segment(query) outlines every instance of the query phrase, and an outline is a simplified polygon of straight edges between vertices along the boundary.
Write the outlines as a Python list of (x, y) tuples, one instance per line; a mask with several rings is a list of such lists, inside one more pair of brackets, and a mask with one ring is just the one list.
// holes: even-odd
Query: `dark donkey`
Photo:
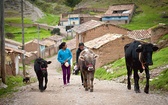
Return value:
[(95, 69), (96, 58), (97, 56), (94, 52), (88, 49), (84, 49), (86, 50), (83, 50), (80, 54), (78, 62), (80, 67), (81, 72), (83, 76), (84, 84), (83, 84), (86, 91), (89, 89), (90, 89), (90, 92), (93, 92), (93, 84)]
[[(47, 87), (48, 77), (47, 68), (49, 63), (50, 65), (51, 61), (47, 61), (41, 58), (37, 58), (34, 63), (34, 69), (37, 76), (37, 78), (39, 82), (39, 88), (42, 93)], [(43, 86), (43, 80), (45, 77), (45, 86)]]
[(134, 89), (136, 93), (140, 93), (139, 84), (139, 78), (138, 71), (139, 69), (141, 74), (142, 73), (144, 69), (145, 70), (146, 76), (146, 85), (144, 89), (144, 92), (148, 94), (149, 92), (149, 80), (150, 76), (149, 71), (149, 67), (147, 66), (152, 65), (153, 65), (152, 56), (153, 51), (159, 50), (158, 49), (158, 47), (150, 43), (146, 43), (142, 42), (142, 43), (138, 41), (133, 41), (135, 42), (130, 43), (126, 45), (125, 44), (124, 50), (125, 48), (125, 58), (127, 70), (128, 79), (128, 83), (127, 87), (130, 91), (131, 87), (130, 77), (132, 73), (132, 68), (134, 71)]

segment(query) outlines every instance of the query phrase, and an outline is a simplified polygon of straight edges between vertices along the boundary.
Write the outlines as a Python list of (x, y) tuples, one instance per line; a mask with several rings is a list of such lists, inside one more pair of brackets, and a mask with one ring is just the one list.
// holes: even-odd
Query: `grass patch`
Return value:
[(163, 36), (162, 36), (160, 40), (167, 40), (168, 38), (168, 34), (167, 34)]
[(163, 66), (167, 64), (168, 64), (168, 56), (164, 55), (168, 53), (168, 47), (162, 49), (161, 50), (156, 52), (153, 54), (153, 59), (152, 57), (154, 65), (150, 67), (150, 69), (157, 68), (155, 67)]
[(8, 94), (10, 94), (19, 90), (15, 88), (17, 87), (24, 86), (24, 83), (21, 81), (23, 81), (23, 77), (19, 76), (8, 76), (6, 81), (7, 83), (7, 85), (8, 87), (4, 89), (5, 88), (0, 89), (0, 97), (4, 96)]
[(68, 11), (70, 11), (71, 8), (66, 6), (66, 5), (63, 4), (63, 0), (57, 0), (55, 1), (51, 0), (53, 1), (49, 0), (51, 1), (41, 0), (35, 0), (33, 3), (32, 0), (27, 0), (30, 2), (35, 5), (43, 11), (43, 12), (51, 14), (57, 14), (64, 13)]
[[(22, 29), (19, 27), (13, 27), (6, 25), (5, 26), (5, 31), (6, 33), (10, 32), (8, 33), (13, 33), (15, 37), (13, 40), (20, 42), (22, 42)], [(25, 42), (27, 42), (36, 38), (38, 38), (38, 31), (36, 27), (31, 27), (27, 28), (24, 28), (24, 29), (25, 34), (24, 32)], [(40, 29), (39, 33), (40, 37), (40, 39), (45, 38), (50, 36), (50, 31), (44, 30), (45, 29)]]
[(58, 15), (48, 14), (44, 15), (46, 16), (42, 16), (44, 17), (36, 21), (39, 23), (43, 23), (54, 26), (54, 25), (58, 25), (60, 18)]
[(107, 65), (110, 71), (111, 72), (107, 72), (105, 68), (103, 67), (97, 69), (95, 73), (95, 77), (99, 79), (111, 80), (115, 78), (119, 77), (123, 75), (126, 75), (126, 71), (127, 73), (125, 66), (125, 60), (126, 59), (122, 58), (118, 60), (108, 65)]
[[(3, 19), (5, 20), (5, 23), (14, 23), (21, 24), (22, 22), (20, 17), (9, 17), (11, 18), (7, 18)], [(24, 24), (33, 24), (32, 20), (31, 20), (28, 18), (24, 18)]]
[(168, 19), (166, 18), (161, 18), (161, 11), (162, 11), (166, 10), (167, 11), (165, 8), (166, 7), (158, 7), (154, 8), (146, 5), (142, 5), (139, 7), (143, 12), (139, 14), (135, 14), (132, 19), (130, 24), (122, 25), (122, 27), (127, 28), (131, 30), (147, 29), (160, 23), (163, 23), (168, 24)]
[(150, 87), (153, 89), (158, 89), (168, 91), (168, 69), (167, 69), (160, 74), (160, 75), (150, 82)]

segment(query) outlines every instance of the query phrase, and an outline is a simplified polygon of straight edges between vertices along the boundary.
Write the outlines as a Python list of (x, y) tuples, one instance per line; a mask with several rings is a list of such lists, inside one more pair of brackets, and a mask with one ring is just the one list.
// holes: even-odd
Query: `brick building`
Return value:
[(28, 64), (33, 60), (39, 56), (43, 58), (45, 58), (53, 55), (57, 53), (58, 51), (58, 47), (62, 41), (63, 39), (63, 37), (55, 35), (54, 35), (50, 37), (49, 37), (39, 41), (39, 43), (37, 39), (35, 39), (26, 43), (25, 44), (25, 50), (28, 52), (30, 52), (34, 54), (30, 57), (26, 59), (26, 64)]
[(127, 36), (120, 34), (108, 34), (104, 35), (102, 37), (96, 38), (92, 40), (85, 43), (85, 46), (92, 50), (97, 54), (99, 55), (99, 56), (96, 63), (96, 68), (100, 67), (104, 65), (114, 61), (120, 58), (124, 57), (124, 48), (125, 44), (127, 44), (133, 41), (135, 39), (130, 38)]
[(78, 43), (82, 42), (86, 42), (102, 36), (108, 33), (110, 33), (121, 34), (126, 35), (128, 30), (129, 32), (130, 30), (124, 28), (111, 24), (109, 24), (104, 22), (92, 20), (90, 21), (89, 21), (78, 26), (75, 26), (73, 29), (74, 32), (75, 30), (76, 34), (76, 46), (78, 46)]
[[(18, 42), (8, 39), (5, 39), (5, 57), (6, 71), (7, 75), (14, 75), (14, 76), (18, 74), (19, 72), (19, 58), (21, 58), (21, 55), (25, 52), (21, 50), (21, 48), (22, 44)], [(25, 54), (26, 56), (27, 59), (27, 54)]]

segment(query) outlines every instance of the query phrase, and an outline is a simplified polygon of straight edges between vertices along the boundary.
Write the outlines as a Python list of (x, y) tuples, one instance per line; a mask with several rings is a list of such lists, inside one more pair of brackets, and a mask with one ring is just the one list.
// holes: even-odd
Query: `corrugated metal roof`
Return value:
[(97, 49), (101, 47), (103, 45), (109, 42), (114, 40), (123, 36), (122, 34), (107, 34), (105, 35), (101, 36), (103, 37), (96, 38), (92, 40), (85, 43), (85, 46), (91, 48)]
[(146, 30), (135, 30), (133, 31), (129, 31), (127, 32), (127, 36), (131, 38), (139, 40), (138, 39), (140, 40), (145, 39), (152, 37), (151, 36), (151, 34)]
[(76, 26), (73, 28), (71, 29), (73, 30), (79, 34), (91, 29), (95, 28), (102, 25), (103, 23), (104, 25), (104, 22), (93, 20), (86, 22), (78, 26)]

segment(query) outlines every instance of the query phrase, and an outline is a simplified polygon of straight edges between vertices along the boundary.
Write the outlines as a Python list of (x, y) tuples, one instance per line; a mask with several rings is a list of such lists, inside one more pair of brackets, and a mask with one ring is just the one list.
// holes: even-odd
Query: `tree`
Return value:
[(72, 8), (73, 8), (83, 0), (64, 0), (64, 4)]

